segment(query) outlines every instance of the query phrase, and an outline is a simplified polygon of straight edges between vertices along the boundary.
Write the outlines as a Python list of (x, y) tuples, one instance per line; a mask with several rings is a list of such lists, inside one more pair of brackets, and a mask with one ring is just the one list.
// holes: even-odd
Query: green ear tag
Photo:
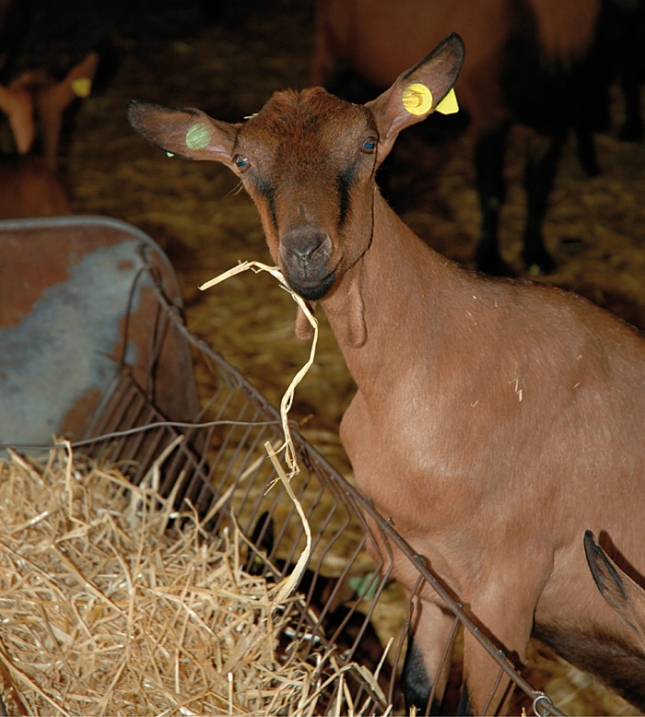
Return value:
[(206, 124), (199, 122), (190, 127), (186, 133), (185, 142), (189, 150), (202, 150), (208, 146), (212, 138), (212, 131)]

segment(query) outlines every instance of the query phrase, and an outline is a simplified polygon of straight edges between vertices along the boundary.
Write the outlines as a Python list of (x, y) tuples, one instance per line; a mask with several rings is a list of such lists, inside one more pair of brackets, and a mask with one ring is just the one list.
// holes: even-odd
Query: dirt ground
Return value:
[[(35, 20), (24, 63), (59, 61), (60, 65), (109, 34), (120, 57), (120, 66), (108, 87), (86, 100), (77, 118), (77, 128), (69, 148), (66, 170), (75, 212), (119, 217), (143, 229), (164, 248), (176, 268), (184, 292), (188, 325), (239, 368), (276, 404), (295, 371), (306, 361), (308, 349), (293, 337), (294, 306), (291, 298), (266, 276), (245, 274), (204, 293), (196, 287), (244, 259), (270, 261), (255, 209), (232, 175), (223, 166), (173, 160), (146, 144), (125, 122), (125, 107), (131, 97), (173, 106), (198, 106), (216, 118), (237, 121), (259, 109), (272, 92), (287, 86), (305, 87), (313, 39), (313, 16), (309, 0), (240, 0), (235, 4), (137, 0), (103, 3), (44, 0), (35, 3)], [(645, 146), (621, 143), (616, 132), (596, 138), (602, 174), (593, 180), (584, 176), (570, 143), (561, 164), (545, 227), (546, 241), (558, 264), (555, 273), (537, 280), (579, 291), (645, 329)], [(434, 249), (471, 268), (479, 221), (469, 138), (452, 139), (440, 146), (425, 141), (421, 131), (400, 138), (388, 196), (404, 218)], [(316, 363), (301, 386), (291, 415), (301, 421), (307, 436), (344, 472), (350, 471), (337, 438), (338, 421), (352, 394), (352, 383), (334, 339), (323, 320)], [(521, 186), (524, 134), (514, 132), (507, 164), (509, 191), (502, 219), (501, 242), (503, 254), (515, 271), (522, 272), (519, 241), (524, 219), (524, 198)], [(560, 707), (571, 714), (615, 714), (627, 708), (598, 692), (586, 677), (565, 667), (552, 679), (566, 682), (568, 691)], [(618, 96), (612, 108), (617, 127), (623, 110)]]

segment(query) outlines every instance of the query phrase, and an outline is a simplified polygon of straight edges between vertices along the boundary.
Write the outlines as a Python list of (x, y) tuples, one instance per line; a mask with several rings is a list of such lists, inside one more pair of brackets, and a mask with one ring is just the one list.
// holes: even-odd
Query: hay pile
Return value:
[[(116, 468), (100, 466), (60, 449), (41, 462), (14, 455), (0, 461), (0, 688), (8, 713), (43, 714), (310, 714), (325, 712), (356, 714), (362, 706), (354, 705), (346, 681), (348, 671), (377, 688), (374, 678), (362, 667), (350, 665), (340, 669), (333, 656), (303, 662), (299, 649), (311, 635), (294, 633), (291, 628), (303, 607), (298, 595), (278, 604), (276, 597), (280, 586), (244, 572), (240, 566), (246, 546), (234, 526), (217, 537), (207, 534), (195, 514), (178, 515), (152, 488), (154, 472), (138, 487), (131, 486)], [(330, 686), (340, 687), (332, 705), (325, 706)]]

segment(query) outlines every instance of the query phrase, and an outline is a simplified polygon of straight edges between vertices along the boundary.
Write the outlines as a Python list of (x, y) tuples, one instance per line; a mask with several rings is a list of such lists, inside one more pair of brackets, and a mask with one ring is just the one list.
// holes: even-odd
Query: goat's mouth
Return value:
[(289, 285), (293, 291), (303, 298), (309, 301), (316, 301), (322, 299), (329, 291), (333, 285), (336, 275), (336, 268), (320, 281), (316, 281), (316, 283), (311, 283), (305, 280), (296, 281), (292, 277), (288, 276), (286, 278)]

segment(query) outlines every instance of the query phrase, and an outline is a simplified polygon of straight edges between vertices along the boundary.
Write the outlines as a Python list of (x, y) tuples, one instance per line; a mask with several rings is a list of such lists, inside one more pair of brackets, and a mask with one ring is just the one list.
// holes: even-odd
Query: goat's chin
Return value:
[(334, 271), (323, 279), (322, 282), (310, 286), (301, 284), (287, 276), (287, 281), (292, 290), (304, 299), (311, 301), (317, 301), (325, 297), (332, 287), (334, 283), (336, 272)]

